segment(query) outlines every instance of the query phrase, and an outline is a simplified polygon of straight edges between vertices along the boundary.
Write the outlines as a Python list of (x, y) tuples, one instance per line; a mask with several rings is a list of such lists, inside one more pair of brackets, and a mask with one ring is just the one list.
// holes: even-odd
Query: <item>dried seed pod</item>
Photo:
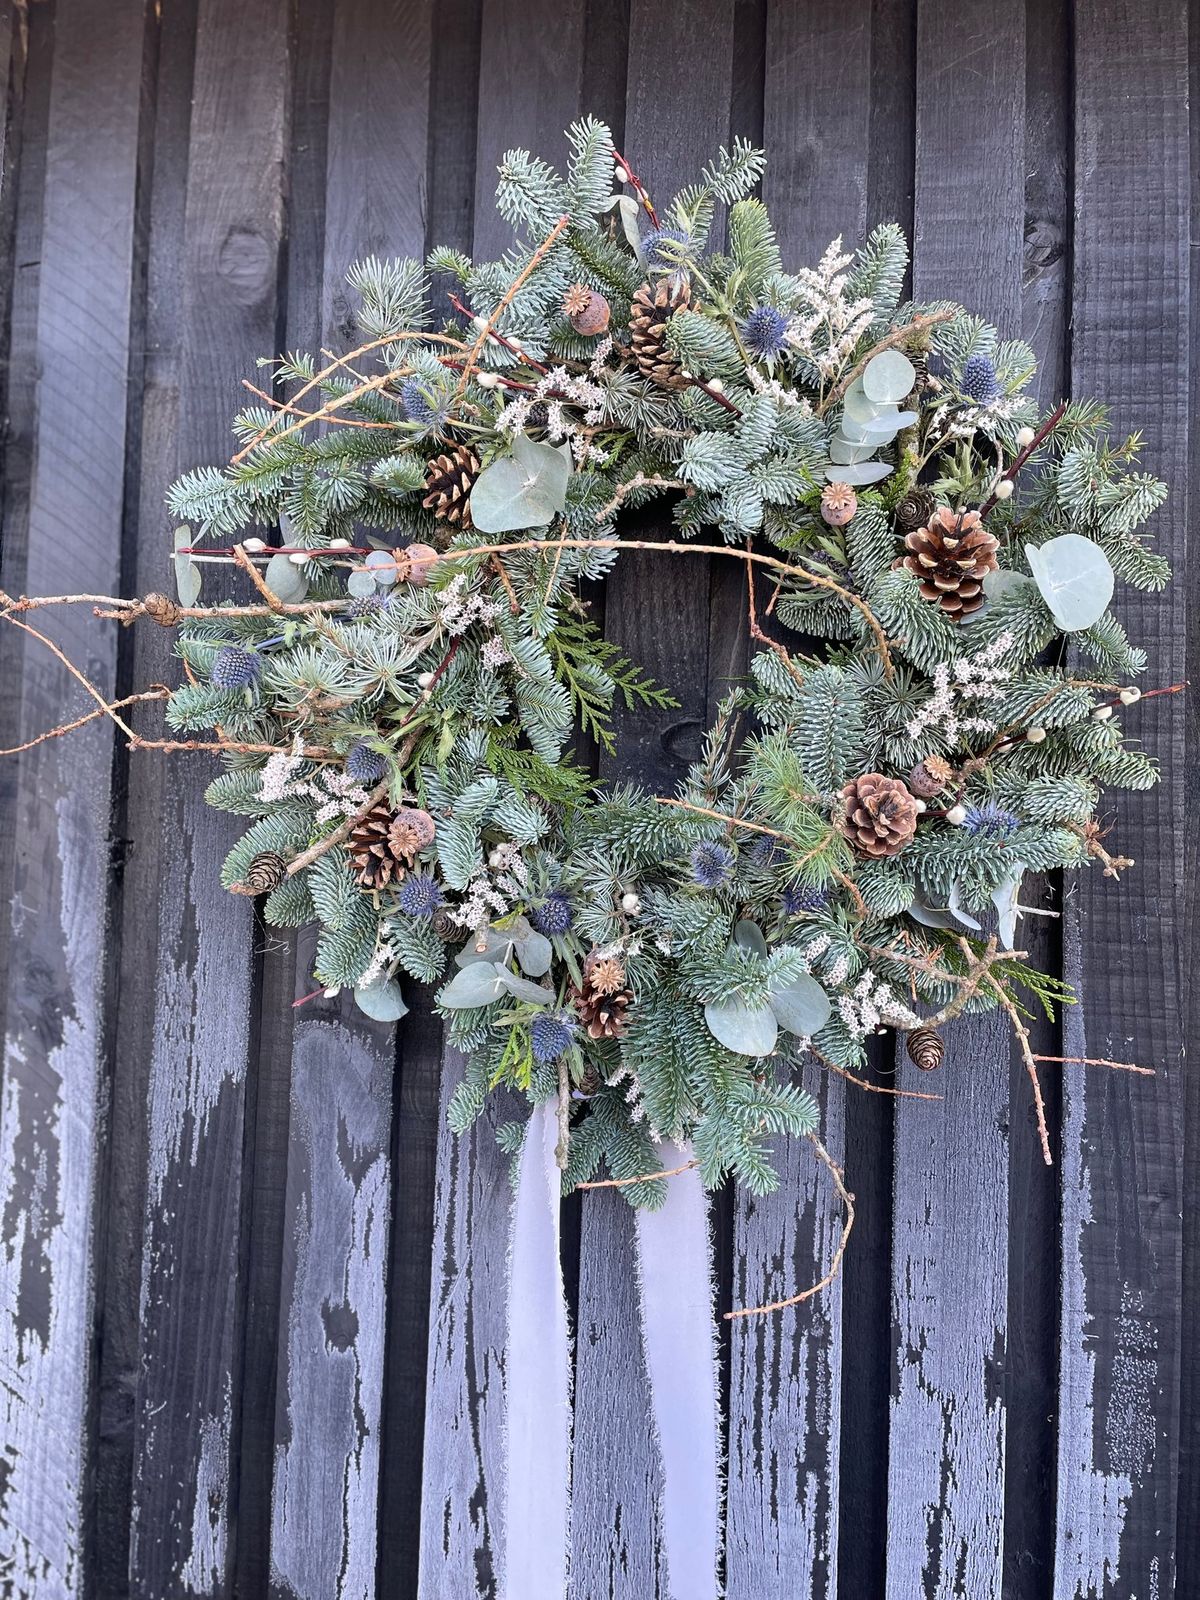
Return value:
[(562, 308), (574, 330), (582, 335), (589, 336), (603, 334), (609, 326), (611, 311), (608, 301), (602, 294), (581, 284), (575, 284), (568, 289), (563, 299)]
[(857, 497), (853, 488), (848, 484), (841, 482), (831, 482), (826, 485), (821, 496), (820, 509), (823, 520), (829, 525), (835, 527), (842, 527), (852, 519), (857, 509)]
[(930, 755), (913, 767), (908, 775), (907, 784), (912, 793), (923, 799), (932, 799), (942, 792), (949, 782), (953, 774), (953, 769), (948, 761), (937, 755)]
[(418, 808), (403, 807), (395, 815), (388, 831), (388, 842), (394, 857), (411, 865), (419, 851), (433, 841), (436, 831), (434, 819), (426, 812)]

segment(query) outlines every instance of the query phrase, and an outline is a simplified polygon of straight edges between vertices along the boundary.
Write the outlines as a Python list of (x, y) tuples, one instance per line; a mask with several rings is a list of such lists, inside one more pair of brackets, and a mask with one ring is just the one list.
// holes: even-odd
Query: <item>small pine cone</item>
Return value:
[(852, 486), (841, 482), (831, 482), (826, 485), (821, 496), (820, 509), (823, 520), (830, 526), (841, 527), (851, 521), (857, 509), (857, 498)]
[(591, 955), (585, 964), (584, 972), (588, 988), (593, 992), (600, 995), (609, 996), (618, 994), (625, 988), (626, 976), (624, 965), (618, 956), (595, 957)]
[(906, 1037), (906, 1049), (910, 1058), (920, 1070), (931, 1071), (940, 1067), (944, 1057), (944, 1043), (937, 1031), (930, 1027), (918, 1027), (909, 1032)]
[(845, 837), (861, 854), (871, 857), (886, 857), (897, 853), (914, 837), (918, 815), (916, 800), (902, 781), (876, 773), (867, 773), (848, 783), (840, 792), (844, 810), (837, 823)]
[(911, 792), (920, 798), (928, 800), (938, 795), (945, 789), (953, 775), (953, 768), (943, 757), (931, 755), (915, 765), (908, 774), (907, 785)]
[(264, 851), (256, 854), (251, 860), (242, 881), (231, 886), (232, 892), (249, 896), (270, 893), (280, 886), (287, 877), (287, 864), (284, 858), (276, 852)]
[(595, 1040), (619, 1037), (625, 1026), (627, 1009), (632, 1000), (632, 993), (627, 989), (608, 995), (597, 993), (585, 977), (585, 987), (581, 990), (572, 986), (572, 998), (576, 1012), (589, 1037)]
[(471, 529), (469, 496), (481, 469), (479, 458), (468, 444), (460, 444), (455, 449), (431, 458), (426, 467), (426, 493), (422, 503), (425, 508), (433, 511), (436, 517), (465, 529)]
[(985, 529), (977, 511), (957, 512), (943, 506), (937, 510), (927, 525), (908, 534), (905, 539), (907, 554), (900, 563), (918, 577), (923, 598), (939, 605), (951, 618), (958, 619), (975, 611), (983, 604), (983, 577), (997, 568), (998, 540)]
[(392, 848), (389, 836), (395, 815), (388, 804), (381, 803), (356, 820), (347, 840), (345, 848), (357, 877), (364, 887), (375, 889), (385, 888), (388, 884), (403, 877), (407, 866)]
[(448, 908), (442, 906), (435, 912), (431, 921), (431, 926), (435, 935), (442, 943), (449, 944), (457, 941), (462, 937), (463, 929), (452, 917)]
[(895, 512), (897, 530), (904, 534), (923, 528), (927, 525), (937, 509), (936, 500), (932, 493), (927, 489), (914, 485), (897, 505)]
[(666, 327), (671, 316), (678, 311), (691, 308), (690, 280), (680, 275), (669, 275), (658, 279), (654, 284), (644, 283), (633, 296), (630, 324), (632, 353), (641, 375), (666, 388), (685, 388), (690, 380), (684, 377), (681, 363), (666, 345)]
[(928, 384), (929, 378), (929, 357), (927, 351), (913, 351), (909, 350), (906, 354), (915, 371), (915, 379), (911, 393), (915, 396), (920, 396)]
[(168, 627), (176, 625), (180, 621), (182, 614), (181, 608), (174, 600), (160, 593), (154, 592), (146, 595), (142, 603), (142, 609), (145, 615), (161, 625)]
[(574, 330), (582, 335), (589, 336), (603, 334), (609, 326), (611, 311), (608, 301), (602, 294), (581, 284), (575, 284), (569, 288), (563, 298), (562, 309)]
[(432, 842), (435, 836), (436, 826), (432, 817), (422, 809), (405, 807), (398, 811), (392, 818), (388, 832), (388, 842), (393, 856), (411, 866), (419, 851)]

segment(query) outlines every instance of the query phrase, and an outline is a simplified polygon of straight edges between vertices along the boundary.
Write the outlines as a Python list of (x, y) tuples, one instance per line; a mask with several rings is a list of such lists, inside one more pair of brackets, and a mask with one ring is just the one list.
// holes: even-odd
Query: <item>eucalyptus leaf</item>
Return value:
[(348, 578), (346, 584), (347, 590), (350, 595), (357, 598), (365, 598), (373, 595), (378, 591), (375, 579), (371, 572), (359, 569), (352, 572)]
[(887, 350), (873, 357), (867, 364), (862, 375), (863, 390), (867, 398), (878, 403), (887, 402), (898, 402), (911, 392), (916, 380), (916, 372), (911, 362), (899, 350)]
[(184, 606), (195, 606), (201, 590), (202, 578), (200, 567), (188, 556), (179, 554), (181, 547), (191, 544), (191, 528), (185, 525), (176, 529), (174, 536), (174, 567), (176, 587), (180, 604)]
[[(501, 929), (490, 927), (485, 930), (483, 948), (477, 949), (477, 940), (473, 937), (455, 956), (456, 966), (465, 967), (482, 962), (496, 962), (507, 963), (512, 953), (516, 940), (522, 934), (510, 928)], [(524, 932), (530, 932), (528, 924), (524, 924)]]
[(778, 1027), (775, 1015), (770, 1006), (751, 1008), (735, 1001), (720, 1003), (710, 1003), (705, 1006), (705, 1020), (710, 1031), (717, 1040), (728, 1049), (738, 1054), (758, 1058), (771, 1054), (777, 1041)]
[(760, 925), (752, 921), (743, 919), (738, 921), (734, 930), (734, 944), (739, 948), (751, 951), (765, 961), (768, 955), (768, 946)]
[(379, 1022), (394, 1022), (404, 1017), (409, 1009), (404, 1001), (400, 985), (394, 979), (382, 978), (354, 989), (355, 1002), (366, 1015)]
[(865, 486), (879, 481), (888, 476), (894, 469), (890, 463), (882, 462), (866, 462), (862, 464), (835, 465), (822, 470), (827, 482), (842, 482), (855, 487)]
[(483, 470), (471, 491), (470, 502), (472, 521), (480, 532), (494, 534), (548, 525), (565, 507), (566, 488), (572, 468), (556, 448), (519, 436), (514, 440), (513, 455), (494, 462)]
[(957, 879), (951, 886), (948, 898), (948, 910), (961, 924), (975, 931), (981, 931), (981, 924), (974, 916), (963, 908), (960, 903), (960, 887)]
[(497, 972), (503, 987), (516, 998), (536, 1006), (544, 1006), (551, 1003), (555, 997), (553, 991), (519, 976), (506, 968), (497, 967)]
[(931, 906), (919, 895), (915, 895), (912, 901), (906, 909), (909, 916), (922, 925), (934, 929), (956, 932), (960, 931), (959, 923), (949, 909)]
[(801, 974), (783, 989), (770, 993), (769, 1005), (780, 1027), (797, 1036), (810, 1038), (828, 1021), (833, 1007), (824, 988), (811, 975)]
[(1015, 862), (1008, 875), (995, 887), (992, 898), (998, 914), (998, 932), (1001, 943), (1005, 949), (1012, 950), (1015, 943), (1016, 923), (1020, 913), (1018, 898), (1026, 868), (1023, 863)]
[(550, 940), (539, 932), (531, 930), (527, 937), (516, 941), (515, 948), (518, 962), (524, 974), (534, 978), (544, 976), (550, 969), (553, 951)]
[(843, 398), (843, 416), (860, 425), (868, 423), (878, 415), (881, 408), (879, 404), (867, 397), (863, 388), (862, 379), (860, 378), (849, 386)]
[(1040, 546), (1025, 545), (1025, 554), (1035, 581), (1056, 621), (1065, 632), (1076, 632), (1092, 626), (1107, 609), (1114, 590), (1114, 572), (1108, 558), (1100, 547), (1082, 535), (1069, 533), (1057, 537)]
[(490, 1004), (505, 992), (504, 969), (495, 963), (482, 961), (463, 967), (438, 994), (438, 1003), (447, 1009), (469, 1009)]
[(276, 554), (269, 560), (264, 573), (264, 582), (283, 604), (294, 604), (302, 602), (308, 593), (308, 584), (301, 568), (291, 562), (286, 555)]
[(866, 461), (877, 446), (871, 443), (855, 444), (838, 434), (831, 441), (829, 447), (830, 461), (836, 464), (851, 464)]
[(382, 588), (392, 588), (397, 581), (397, 568), (395, 554), (391, 551), (373, 550), (364, 557), (364, 564), (369, 570), (375, 584)]

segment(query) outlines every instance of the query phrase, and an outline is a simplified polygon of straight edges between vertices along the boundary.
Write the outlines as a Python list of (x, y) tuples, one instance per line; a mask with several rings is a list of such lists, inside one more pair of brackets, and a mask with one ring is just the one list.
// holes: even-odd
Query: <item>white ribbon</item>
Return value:
[(560, 1171), (554, 1159), (558, 1133), (554, 1101), (533, 1111), (519, 1161), (518, 1185), (513, 1210), (509, 1270), (505, 1375), (506, 1396), (505, 1553), (502, 1593), (506, 1600), (564, 1600), (567, 1585), (571, 1474), (571, 1388), (568, 1319), (559, 1254)]
[[(710, 1242), (705, 1196), (699, 1173), (693, 1168), (667, 1180), (667, 1200), (660, 1211), (638, 1210), (636, 1222), (644, 1351), (663, 1472), (662, 1517), (669, 1600), (716, 1600), (721, 1504), (718, 1390)], [(665, 1169), (677, 1167), (691, 1159), (691, 1150), (667, 1144), (660, 1151)]]

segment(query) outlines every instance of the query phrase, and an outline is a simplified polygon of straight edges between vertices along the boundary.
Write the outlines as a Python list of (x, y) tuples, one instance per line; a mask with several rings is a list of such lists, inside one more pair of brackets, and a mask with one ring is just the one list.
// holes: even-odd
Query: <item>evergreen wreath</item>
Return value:
[[(834, 241), (816, 268), (786, 272), (757, 186), (764, 155), (737, 141), (660, 213), (600, 122), (573, 125), (566, 177), (524, 150), (507, 153), (497, 199), (518, 240), (501, 261), (477, 264), (455, 251), (354, 267), (362, 346), (328, 364), (289, 354), (234, 424), (241, 445), (228, 466), (188, 472), (172, 489), (179, 597), (117, 602), (106, 614), (175, 626), (186, 680), (165, 705), (174, 740), (133, 743), (219, 750), (225, 766), (206, 800), (252, 820), (221, 870), (230, 891), (261, 896), (268, 923), (319, 926), (315, 978), (383, 1021), (404, 1015), (401, 974), (430, 985), (467, 1064), (450, 1116), (464, 1130), (499, 1085), (558, 1102), (565, 1187), (609, 1176), (633, 1204), (662, 1203), (660, 1141), (688, 1142), (707, 1186), (731, 1173), (757, 1192), (772, 1188), (771, 1136), (815, 1133), (818, 1109), (793, 1072), (806, 1055), (857, 1079), (870, 1035), (895, 1029), (922, 1067), (941, 1062), (941, 1029), (961, 1013), (1003, 1007), (1040, 1096), (1026, 1018), (1071, 996), (1014, 949), (1023, 875), (1097, 864), (1114, 879), (1128, 863), (1107, 851), (1096, 813), (1102, 786), (1146, 789), (1157, 771), (1120, 725), (1145, 661), (1108, 608), (1115, 580), (1156, 591), (1170, 574), (1141, 531), (1166, 487), (1136, 468), (1138, 439), (1113, 440), (1102, 405), (1077, 400), (1042, 415), (1028, 392), (1034, 354), (955, 304), (901, 304), (908, 248), (897, 226), (879, 227), (853, 256)], [(674, 796), (598, 785), (568, 752), (577, 726), (611, 753), (615, 704), (669, 707), (672, 698), (599, 634), (580, 586), (606, 577), (621, 550), (678, 549), (678, 542), (622, 537), (621, 512), (661, 499), (686, 550), (725, 554), (745, 564), (755, 654), (747, 681), (730, 685), (697, 762)], [(198, 604), (204, 562), (233, 563), (258, 592), (231, 603)], [(718, 208), (727, 208), (727, 251), (709, 249)]]

